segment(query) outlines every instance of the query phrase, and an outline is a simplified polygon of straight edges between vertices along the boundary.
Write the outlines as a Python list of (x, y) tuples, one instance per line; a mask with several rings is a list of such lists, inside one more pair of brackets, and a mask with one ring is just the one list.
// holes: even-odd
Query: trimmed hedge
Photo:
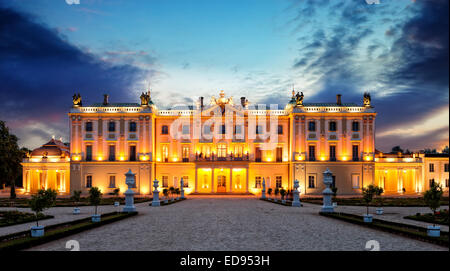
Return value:
[[(8, 207), (25, 208), (29, 208), (29, 199), (23, 198), (19, 198), (14, 200), (8, 199), (0, 199), (0, 207)], [(57, 198), (55, 205), (51, 208), (56, 207), (74, 207), (73, 201), (68, 198)], [(113, 205), (115, 201), (119, 201), (121, 204), (125, 204), (125, 198), (123, 197), (117, 199), (112, 197), (107, 198), (102, 198), (100, 205)], [(153, 198), (143, 197), (134, 197), (134, 203), (136, 204), (151, 201)], [(87, 206), (93, 206), (89, 202), (87, 197), (83, 197), (77, 204), (78, 207)]]
[[(383, 207), (427, 207), (428, 205), (424, 202), (423, 197), (411, 198), (399, 198), (383, 197)], [(338, 205), (347, 206), (366, 206), (366, 204), (361, 197), (345, 198), (341, 198), (333, 198), (333, 201), (338, 203)], [(300, 200), (308, 203), (322, 205), (323, 203), (322, 198), (301, 198)], [(441, 201), (441, 206), (449, 205), (449, 197), (443, 197)], [(378, 207), (376, 202), (370, 204), (371, 207)]]
[[(36, 215), (33, 213), (22, 212), (16, 211), (0, 211), (0, 217), (2, 217), (2, 219), (0, 219), (0, 227), (4, 227), (16, 225), (26, 223), (32, 222), (36, 222)], [(39, 216), (39, 220), (43, 220), (53, 218), (55, 217), (51, 215), (47, 215), (40, 213)]]
[(7, 250), (17, 250), (26, 249), (75, 234), (87, 230), (95, 228), (117, 221), (133, 216), (137, 215), (137, 212), (127, 213), (111, 212), (113, 213), (101, 214), (102, 221), (96, 223), (92, 222), (90, 217), (68, 222), (47, 226), (45, 228), (45, 235), (42, 237), (31, 237), (31, 231), (29, 230), (2, 236), (0, 236), (0, 251)]
[(431, 237), (427, 235), (427, 229), (422, 227), (406, 224), (388, 221), (377, 219), (373, 219), (373, 223), (367, 223), (363, 221), (363, 216), (345, 213), (326, 213), (320, 212), (319, 214), (323, 216), (341, 220), (344, 221), (362, 226), (387, 232), (404, 236), (414, 239), (424, 241), (442, 246), (449, 247), (449, 233), (447, 232), (441, 231), (441, 237)]

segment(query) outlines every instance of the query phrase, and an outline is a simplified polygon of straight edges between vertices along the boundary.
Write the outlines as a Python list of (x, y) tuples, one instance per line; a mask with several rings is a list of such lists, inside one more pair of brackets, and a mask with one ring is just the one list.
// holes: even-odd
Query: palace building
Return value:
[(73, 106), (69, 113), (70, 125), (70, 145), (54, 139), (31, 153), (23, 162), (23, 193), (33, 193), (42, 188), (53, 188), (63, 195), (75, 190), (82, 190), (84, 194), (92, 187), (99, 187), (103, 193), (109, 193), (118, 187), (122, 193), (126, 190), (124, 174), (131, 169), (136, 175), (136, 192), (140, 194), (152, 194), (154, 178), (159, 180), (160, 190), (172, 186), (177, 187), (183, 177), (186, 193), (260, 193), (264, 179), (267, 187), (292, 189), (294, 179), (299, 181), (301, 195), (320, 195), (324, 188), (322, 174), (328, 167), (333, 174), (333, 179), (339, 195), (356, 195), (361, 193), (361, 188), (370, 184), (380, 185), (389, 194), (418, 193), (427, 189), (431, 182), (439, 182), (448, 190), (448, 155), (402, 154), (383, 154), (375, 150), (375, 120), (377, 114), (371, 104), (369, 93), (364, 94), (362, 104), (343, 103), (341, 95), (337, 95), (335, 103), (304, 103), (303, 93), (292, 93), (292, 98), (284, 108), (263, 108), (250, 104), (244, 96), (236, 103), (222, 91), (218, 98), (212, 97), (208, 104), (202, 96), (193, 105), (159, 109), (152, 101), (149, 93), (142, 93), (139, 103), (110, 103), (107, 94), (102, 102), (83, 107), (80, 93), (73, 96)]

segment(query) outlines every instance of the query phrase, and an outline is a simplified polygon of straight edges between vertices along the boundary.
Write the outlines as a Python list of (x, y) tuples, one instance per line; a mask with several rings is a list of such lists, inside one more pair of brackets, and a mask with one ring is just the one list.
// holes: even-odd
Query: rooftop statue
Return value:
[(141, 106), (148, 106), (151, 101), (150, 95), (150, 91), (149, 91), (146, 93), (142, 92), (141, 97), (140, 95), (141, 102)]
[(298, 91), (295, 97), (296, 97), (296, 105), (299, 106), (303, 106), (303, 102), (304, 96), (302, 91), (301, 93), (301, 95)]
[(219, 96), (220, 96), (217, 100), (213, 95), (211, 98), (211, 105), (218, 105), (222, 108), (227, 104), (232, 105), (234, 104), (232, 98), (233, 97), (225, 98), (225, 94), (223, 90), (221, 90)]
[(78, 107), (82, 106), (82, 101), (81, 96), (78, 92), (78, 94), (74, 94), (73, 97), (73, 107)]
[(371, 107), (371, 97), (369, 92), (365, 92), (363, 98), (363, 103), (365, 107)]

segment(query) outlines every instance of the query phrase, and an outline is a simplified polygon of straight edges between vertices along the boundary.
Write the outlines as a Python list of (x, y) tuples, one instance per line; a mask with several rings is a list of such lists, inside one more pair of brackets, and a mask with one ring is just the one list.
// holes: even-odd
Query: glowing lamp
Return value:
[(325, 157), (323, 156), (321, 156), (320, 159), (321, 161), (325, 161)]
[(98, 156), (97, 160), (100, 161), (104, 160), (103, 159), (103, 157), (102, 156)]
[(172, 160), (175, 162), (179, 161), (178, 160), (177, 156), (176, 158), (175, 156)]
[(370, 156), (365, 156), (365, 160), (367, 161), (371, 161), (372, 159), (372, 157)]
[(120, 156), (119, 160), (122, 161), (126, 160), (125, 159), (125, 157), (124, 156)]
[(347, 161), (348, 159), (348, 157), (344, 156), (342, 158), (343, 161)]

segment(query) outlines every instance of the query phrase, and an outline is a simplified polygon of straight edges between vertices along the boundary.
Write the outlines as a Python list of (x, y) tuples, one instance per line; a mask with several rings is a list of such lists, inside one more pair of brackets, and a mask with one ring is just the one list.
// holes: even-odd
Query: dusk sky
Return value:
[(139, 94), (151, 86), (153, 101), (161, 108), (188, 102), (194, 97), (217, 95), (221, 89), (236, 99), (245, 95), (252, 104), (260, 103), (285, 105), (290, 99), (292, 87), (304, 93), (306, 102), (335, 102), (335, 94), (343, 94), (343, 102), (355, 102), (361, 104), (364, 91), (370, 91), (377, 115), (376, 148), (386, 152), (396, 145), (413, 150), (428, 148), (442, 149), (449, 141), (449, 49), (448, 0), (380, 0), (379, 4), (367, 4), (366, 0), (340, 1), (309, 0), (225, 0), (81, 0), (79, 5), (68, 5), (65, 0), (0, 0), (0, 117), (20, 139), (20, 145), (33, 148), (45, 143), (53, 135), (68, 142), (68, 116), (74, 91), (81, 93), (84, 105), (103, 101), (103, 93), (109, 93), (111, 102), (139, 102)]

